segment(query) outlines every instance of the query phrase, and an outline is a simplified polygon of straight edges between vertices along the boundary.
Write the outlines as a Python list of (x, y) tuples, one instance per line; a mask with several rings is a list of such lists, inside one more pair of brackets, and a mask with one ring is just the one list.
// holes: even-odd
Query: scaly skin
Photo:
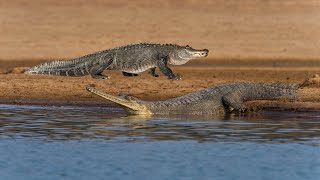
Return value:
[(89, 86), (85, 87), (88, 91), (114, 102), (124, 107), (129, 114), (156, 114), (160, 115), (181, 114), (218, 114), (230, 112), (231, 109), (241, 112), (245, 111), (246, 109), (244, 102), (252, 100), (271, 100), (281, 98), (295, 98), (298, 85), (294, 84), (270, 84), (262, 83), (241, 82), (237, 83), (234, 83), (208, 87), (202, 90), (179, 97), (162, 101), (143, 101), (131, 96), (115, 96), (107, 94)]
[(135, 76), (139, 73), (151, 69), (151, 73), (154, 77), (158, 77), (155, 73), (155, 68), (158, 67), (162, 73), (166, 75), (168, 79), (177, 80), (181, 78), (174, 74), (167, 64), (177, 65), (186, 64), (189, 60), (200, 57), (206, 57), (208, 54), (208, 49), (198, 50), (191, 48), (193, 47), (168, 44), (140, 43), (141, 44), (132, 44), (119, 47), (98, 52), (67, 61), (59, 60), (47, 62), (33, 67), (26, 71), (25, 74), (44, 74), (66, 76), (78, 76), (91, 75), (93, 78), (102, 79), (108, 78), (109, 77), (101, 74), (105, 69), (110, 70), (117, 70), (122, 71), (124, 76)]

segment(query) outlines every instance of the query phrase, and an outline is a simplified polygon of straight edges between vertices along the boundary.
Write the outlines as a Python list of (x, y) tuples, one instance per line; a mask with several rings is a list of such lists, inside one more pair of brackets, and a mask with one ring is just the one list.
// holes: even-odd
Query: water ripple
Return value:
[(303, 142), (309, 139), (320, 139), (320, 118), (318, 114), (308, 113), (282, 112), (262, 112), (252, 115), (244, 116), (236, 115), (217, 117), (174, 117), (170, 118), (166, 117), (153, 117), (127, 116), (122, 109), (115, 107), (78, 107), (66, 106), (62, 107), (50, 106), (26, 106), (0, 105), (0, 139), (17, 138), (27, 138), (53, 140), (61, 140), (91, 138), (121, 141), (148, 141), (171, 140), (193, 140), (201, 142), (206, 141), (256, 141), (261, 142), (268, 141), (272, 142), (295, 141), (299, 141)]

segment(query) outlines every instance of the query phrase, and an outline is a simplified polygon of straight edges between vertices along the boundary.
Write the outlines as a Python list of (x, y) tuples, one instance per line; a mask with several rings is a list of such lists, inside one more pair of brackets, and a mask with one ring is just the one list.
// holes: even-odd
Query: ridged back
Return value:
[(153, 47), (155, 48), (160, 47), (165, 48), (165, 47), (169, 48), (178, 47), (178, 45), (170, 44), (145, 43), (139, 43), (137, 44), (131, 44), (101, 51), (90, 54), (77, 58), (76, 58), (69, 60), (57, 60), (51, 61), (38, 65), (35, 66), (31, 68), (24, 73), (29, 74), (46, 74), (61, 75), (65, 75), (88, 74), (88, 67), (92, 67), (94, 65), (91, 65), (102, 56), (109, 53), (116, 53), (119, 51), (126, 51), (136, 49), (148, 48)]
[(192, 111), (206, 113), (214, 113), (214, 111), (224, 110), (223, 109), (222, 97), (228, 94), (232, 94), (235, 99), (242, 99), (243, 101), (254, 100), (269, 100), (281, 98), (296, 98), (296, 91), (299, 87), (297, 84), (267, 83), (238, 82), (238, 83), (225, 84), (217, 86), (212, 86), (199, 91), (175, 98), (163, 101), (159, 101), (151, 102), (148, 106), (155, 112), (159, 111), (161, 112), (188, 111)]

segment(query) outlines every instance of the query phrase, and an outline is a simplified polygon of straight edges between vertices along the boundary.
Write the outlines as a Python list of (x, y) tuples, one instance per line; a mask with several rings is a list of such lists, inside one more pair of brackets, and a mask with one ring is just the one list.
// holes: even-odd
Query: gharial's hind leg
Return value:
[(113, 57), (109, 54), (106, 55), (101, 57), (96, 63), (97, 64), (94, 64), (90, 71), (90, 74), (92, 78), (97, 79), (107, 79), (110, 77), (108, 76), (100, 74), (107, 68), (107, 67), (111, 65), (113, 61)]
[(241, 93), (237, 91), (236, 91), (234, 92), (233, 92), (226, 94), (222, 97), (222, 101), (226, 108), (230, 108), (228, 109), (230, 110), (234, 109), (239, 112), (244, 112), (248, 109), (247, 108), (244, 104), (243, 98), (241, 97)]
[(130, 73), (122, 71), (122, 74), (125, 76), (132, 76), (130, 77), (135, 76), (141, 76), (138, 74)]

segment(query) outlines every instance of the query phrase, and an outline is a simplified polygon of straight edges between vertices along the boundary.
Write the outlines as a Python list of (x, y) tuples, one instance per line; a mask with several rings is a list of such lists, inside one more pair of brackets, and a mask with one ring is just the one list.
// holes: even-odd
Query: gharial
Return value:
[(144, 101), (131, 96), (115, 96), (105, 93), (90, 86), (86, 86), (86, 89), (90, 92), (123, 106), (129, 114), (152, 114), (159, 115), (182, 114), (204, 114), (208, 115), (226, 113), (230, 112), (231, 109), (241, 112), (247, 110), (243, 102), (254, 100), (269, 100), (281, 98), (287, 98), (292, 99), (296, 98), (296, 91), (300, 85), (295, 84), (263, 83), (239, 82), (237, 83), (225, 84), (216, 86), (212, 86), (199, 91), (175, 98), (162, 101)]
[(33, 67), (24, 72), (27, 74), (44, 74), (66, 76), (78, 76), (91, 75), (92, 78), (103, 79), (108, 78), (108, 76), (100, 74), (105, 70), (117, 70), (122, 71), (123, 75), (128, 76), (135, 76), (139, 73), (151, 69), (151, 75), (155, 77), (159, 76), (155, 72), (156, 67), (158, 67), (162, 73), (166, 75), (168, 79), (177, 80), (181, 78), (178, 75), (174, 74), (167, 64), (176, 65), (181, 65), (186, 63), (190, 60), (196, 58), (208, 56), (208, 49), (197, 50), (189, 46), (182, 46), (171, 44), (141, 43), (138, 44), (131, 44), (93, 53), (91, 54), (65, 61), (61, 60), (50, 61)]

